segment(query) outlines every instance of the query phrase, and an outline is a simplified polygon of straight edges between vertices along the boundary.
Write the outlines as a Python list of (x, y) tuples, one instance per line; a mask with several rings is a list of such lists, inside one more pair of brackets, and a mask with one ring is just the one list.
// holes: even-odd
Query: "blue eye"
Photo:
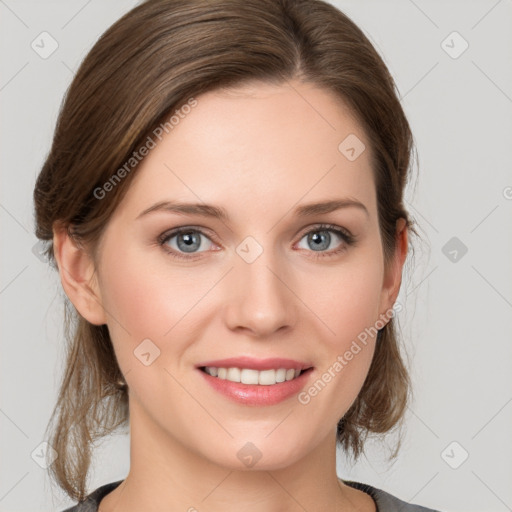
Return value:
[[(302, 235), (299, 242), (303, 239), (307, 237), (307, 243), (313, 254), (313, 258), (331, 257), (335, 256), (348, 249), (349, 246), (355, 245), (356, 237), (345, 230), (335, 225), (327, 224), (323, 224), (314, 227)], [(158, 237), (158, 242), (171, 257), (192, 261), (198, 258), (193, 256), (203, 251), (199, 249), (207, 249), (208, 243), (203, 243), (203, 236), (211, 245), (213, 243), (206, 233), (198, 228), (189, 226), (177, 228), (169, 232), (164, 233)], [(332, 233), (342, 241), (341, 247), (326, 251), (329, 247), (333, 239)], [(175, 242), (169, 244), (174, 238)]]
[[(320, 253), (314, 256), (316, 257), (333, 256), (347, 249), (347, 246), (354, 245), (355, 238), (349, 233), (335, 226), (329, 225), (325, 225), (323, 226), (318, 226), (306, 233), (301, 239), (306, 238), (306, 242), (313, 251)], [(339, 239), (342, 241), (341, 246), (330, 251), (324, 251), (330, 246), (333, 239), (332, 232)]]
[[(169, 233), (162, 235), (164, 237), (159, 239), (160, 245), (167, 246), (165, 249), (171, 256), (186, 259), (190, 259), (189, 257), (183, 254), (196, 254), (197, 250), (204, 246), (202, 242), (201, 237), (209, 239), (205, 233), (196, 228), (186, 228), (179, 228)], [(177, 248), (172, 246), (169, 251), (170, 244), (167, 243), (176, 237)], [(183, 250), (183, 253), (178, 252)]]

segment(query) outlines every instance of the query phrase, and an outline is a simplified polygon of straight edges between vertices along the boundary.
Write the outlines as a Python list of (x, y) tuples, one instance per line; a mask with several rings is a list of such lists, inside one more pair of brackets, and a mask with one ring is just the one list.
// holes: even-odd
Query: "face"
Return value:
[[(345, 105), (328, 91), (293, 81), (293, 87), (257, 84), (197, 96), (197, 105), (151, 150), (136, 171), (132, 184), (107, 226), (98, 250), (97, 289), (118, 361), (129, 387), (131, 421), (207, 460), (233, 468), (243, 467), (240, 449), (262, 456), (257, 468), (277, 469), (299, 459), (333, 437), (337, 423), (355, 400), (363, 384), (374, 353), (375, 337), (371, 329), (393, 304), (385, 272), (377, 212), (376, 191), (370, 163), (370, 142)], [(251, 368), (255, 362), (279, 357), (289, 361), (270, 361), (270, 368), (303, 368), (297, 381), (255, 386), (206, 375), (198, 366)], [(346, 205), (336, 209), (304, 208), (310, 204), (344, 200)], [(284, 372), (240, 372), (247, 378), (273, 378)], [(171, 209), (177, 203), (202, 205), (202, 210)], [(355, 152), (339, 145), (350, 135)], [(225, 217), (212, 216), (211, 204), (224, 213)], [(218, 363), (225, 358), (250, 358), (243, 361)], [(354, 134), (366, 148), (354, 144)], [(225, 375), (237, 379), (236, 369)], [(152, 208), (166, 201), (168, 208)]]

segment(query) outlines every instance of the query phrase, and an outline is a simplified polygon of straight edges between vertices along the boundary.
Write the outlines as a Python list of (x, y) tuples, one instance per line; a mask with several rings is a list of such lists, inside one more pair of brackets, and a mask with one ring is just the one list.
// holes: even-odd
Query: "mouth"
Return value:
[(221, 380), (248, 385), (271, 386), (294, 380), (313, 369), (313, 367), (309, 367), (304, 369), (296, 368), (277, 368), (262, 370), (258, 370), (249, 368), (231, 367), (201, 366), (199, 369), (210, 376)]
[(308, 363), (302, 363), (294, 360), (278, 358), (259, 360), (251, 358), (231, 358), (222, 360), (203, 362), (195, 368), (210, 388), (220, 395), (233, 402), (247, 406), (268, 406), (277, 404), (291, 398), (302, 390), (314, 376), (314, 366)]

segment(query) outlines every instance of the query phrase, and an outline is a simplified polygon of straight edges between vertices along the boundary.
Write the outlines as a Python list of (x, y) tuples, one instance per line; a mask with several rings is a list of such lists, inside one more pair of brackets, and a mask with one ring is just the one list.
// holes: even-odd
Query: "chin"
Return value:
[[(266, 438), (263, 435), (259, 434), (251, 438), (250, 435), (238, 437), (221, 446), (218, 446), (216, 451), (208, 457), (212, 462), (230, 470), (242, 471), (265, 470), (270, 471), (283, 469), (295, 463), (305, 455), (307, 450), (303, 453), (297, 449), (298, 442), (291, 436), (276, 436), (275, 439), (271, 439), (273, 434)], [(222, 453), (223, 457), (219, 457), (219, 453)], [(289, 442), (284, 442), (286, 438)]]

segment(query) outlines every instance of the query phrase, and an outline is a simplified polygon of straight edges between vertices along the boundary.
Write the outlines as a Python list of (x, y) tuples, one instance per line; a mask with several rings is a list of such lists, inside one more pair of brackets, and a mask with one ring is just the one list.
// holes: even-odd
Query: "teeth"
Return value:
[(261, 371), (250, 369), (242, 369), (234, 367), (228, 368), (205, 367), (205, 371), (210, 375), (218, 378), (235, 382), (247, 384), (271, 385), (291, 380), (299, 376), (302, 370), (294, 369), (287, 369), (283, 368), (266, 370)]

